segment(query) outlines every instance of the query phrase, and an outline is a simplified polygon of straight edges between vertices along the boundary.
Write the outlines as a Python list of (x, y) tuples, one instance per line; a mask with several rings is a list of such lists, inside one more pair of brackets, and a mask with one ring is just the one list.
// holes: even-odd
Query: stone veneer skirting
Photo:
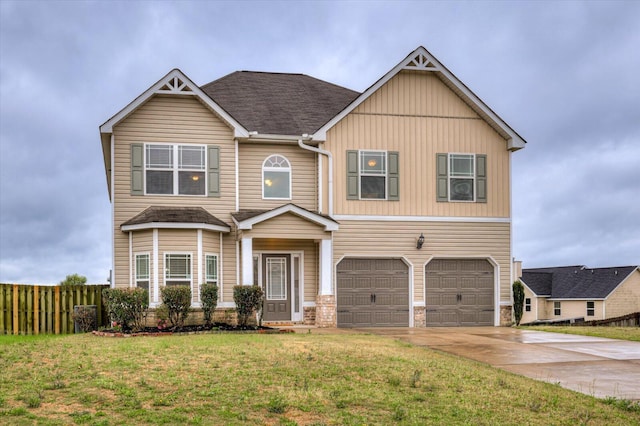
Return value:
[(414, 309), (414, 327), (426, 327), (426, 308), (421, 306), (420, 306), (412, 308)]
[[(318, 327), (337, 327), (337, 315), (336, 317), (337, 310), (336, 299), (334, 295), (320, 295), (316, 297), (315, 324)], [(306, 316), (306, 310), (305, 312), (305, 318)]]
[(513, 324), (512, 307), (511, 305), (507, 306), (500, 306), (500, 326), (510, 326)]

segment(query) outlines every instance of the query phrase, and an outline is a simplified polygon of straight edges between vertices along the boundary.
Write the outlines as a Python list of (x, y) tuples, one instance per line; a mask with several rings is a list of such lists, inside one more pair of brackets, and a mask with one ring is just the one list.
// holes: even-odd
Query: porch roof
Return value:
[(325, 231), (334, 231), (339, 229), (339, 223), (329, 216), (308, 210), (294, 204), (290, 203), (270, 210), (241, 210), (231, 213), (232, 218), (234, 222), (240, 230), (250, 230), (254, 225), (283, 214), (290, 213), (321, 226), (324, 226)]
[(129, 231), (158, 228), (179, 229), (205, 229), (222, 232), (230, 232), (230, 226), (214, 216), (201, 207), (171, 207), (151, 206), (121, 225), (121, 231)]

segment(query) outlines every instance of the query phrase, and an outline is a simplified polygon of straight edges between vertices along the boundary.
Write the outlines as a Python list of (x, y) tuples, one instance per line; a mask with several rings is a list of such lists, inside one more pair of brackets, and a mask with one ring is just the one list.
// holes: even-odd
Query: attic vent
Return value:
[(419, 54), (413, 58), (405, 67), (406, 69), (429, 70), (437, 70), (437, 67), (432, 63), (430, 61), (424, 54)]
[(157, 91), (159, 92), (166, 93), (192, 93), (192, 91), (183, 80), (178, 77), (173, 77)]

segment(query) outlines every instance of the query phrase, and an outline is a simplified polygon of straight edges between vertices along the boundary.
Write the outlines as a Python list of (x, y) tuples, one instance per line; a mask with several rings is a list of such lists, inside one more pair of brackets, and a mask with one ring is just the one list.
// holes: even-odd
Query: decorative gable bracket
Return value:
[(410, 70), (435, 71), (440, 71), (439, 67), (432, 62), (431, 59), (422, 53), (418, 53), (416, 56), (409, 60), (403, 68)]
[(184, 94), (194, 95), (193, 90), (189, 86), (186, 81), (177, 76), (172, 77), (165, 84), (156, 91), (156, 93)]

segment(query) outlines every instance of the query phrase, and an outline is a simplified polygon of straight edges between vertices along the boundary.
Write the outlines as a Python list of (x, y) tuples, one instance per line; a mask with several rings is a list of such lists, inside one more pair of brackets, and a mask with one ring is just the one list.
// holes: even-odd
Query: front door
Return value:
[(262, 258), (263, 272), (263, 288), (265, 295), (263, 315), (263, 321), (287, 321), (291, 320), (290, 268), (290, 264), (291, 256), (287, 254), (264, 254)]

